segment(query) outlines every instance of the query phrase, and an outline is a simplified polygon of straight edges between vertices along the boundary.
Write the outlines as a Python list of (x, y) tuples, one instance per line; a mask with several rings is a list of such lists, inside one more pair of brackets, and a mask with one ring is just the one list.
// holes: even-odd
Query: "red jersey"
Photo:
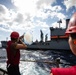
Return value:
[(51, 69), (51, 73), (53, 73), (53, 75), (76, 75), (76, 66), (71, 66), (73, 67), (65, 68), (53, 68)]
[(15, 65), (19, 65), (20, 57), (20, 50), (16, 50), (16, 53), (14, 55), (14, 51), (13, 53), (11, 49), (12, 41), (8, 41), (7, 44), (6, 53), (7, 51), (7, 60), (8, 58), (7, 62), (7, 66), (8, 64)]

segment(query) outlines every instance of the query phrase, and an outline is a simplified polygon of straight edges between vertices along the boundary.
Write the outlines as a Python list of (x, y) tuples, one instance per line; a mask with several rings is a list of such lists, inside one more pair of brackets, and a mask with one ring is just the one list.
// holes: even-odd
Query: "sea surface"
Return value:
[[(71, 53), (73, 52), (69, 51), (64, 50), (66, 51), (60, 50), (61, 51), (55, 50), (45, 50), (47, 51), (41, 50), (21, 50), (21, 57), (20, 61), (21, 59), (20, 63), (19, 67), (20, 65), (20, 71), (21, 75), (50, 75), (51, 68), (53, 67), (57, 67), (57, 65), (53, 62), (57, 59), (60, 59), (61, 64), (60, 62), (59, 67), (68, 67), (72, 66), (76, 64), (76, 56)], [(6, 57), (6, 53), (5, 49), (0, 49), (0, 68), (4, 69), (5, 71), (6, 69), (6, 62), (7, 58)], [(46, 61), (48, 62), (45, 62)], [(53, 63), (50, 63), (51, 62)]]

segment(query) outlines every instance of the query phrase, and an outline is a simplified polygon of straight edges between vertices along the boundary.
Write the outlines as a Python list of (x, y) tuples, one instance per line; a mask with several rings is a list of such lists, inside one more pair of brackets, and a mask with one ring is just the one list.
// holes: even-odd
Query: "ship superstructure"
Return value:
[[(54, 50), (52, 49), (57, 50), (70, 50), (70, 48), (68, 42), (68, 36), (65, 35), (65, 33), (69, 20), (70, 19), (66, 19), (66, 28), (65, 29), (58, 27), (60, 28), (56, 28), (50, 27), (50, 41), (47, 41), (43, 42), (42, 39), (39, 43), (38, 41), (35, 42), (31, 45), (28, 47), (35, 49), (39, 49), (44, 50), (42, 49), (47, 50), (49, 49), (50, 51), (50, 49)], [(59, 27), (61, 22), (61, 21), (57, 22), (59, 23)]]

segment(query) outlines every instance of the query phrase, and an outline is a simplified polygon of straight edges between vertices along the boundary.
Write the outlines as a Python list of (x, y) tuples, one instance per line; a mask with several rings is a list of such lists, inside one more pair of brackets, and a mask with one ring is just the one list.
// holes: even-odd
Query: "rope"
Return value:
[(21, 60), (19, 61), (31, 62), (35, 62), (46, 63), (52, 64), (56, 62), (54, 61), (46, 61), (34, 60)]
[(43, 63), (52, 64), (56, 64), (57, 67), (59, 67), (60, 61), (60, 59), (57, 59), (53, 61), (46, 61), (34, 60), (22, 60), (20, 61), (30, 62), (34, 62)]
[(70, 63), (66, 63), (60, 62), (60, 59), (57, 59), (53, 61), (46, 61), (34, 60), (21, 60), (19, 61), (30, 62), (34, 62), (43, 63), (52, 64), (56, 64), (57, 67), (59, 67), (59, 64), (70, 65), (72, 65)]

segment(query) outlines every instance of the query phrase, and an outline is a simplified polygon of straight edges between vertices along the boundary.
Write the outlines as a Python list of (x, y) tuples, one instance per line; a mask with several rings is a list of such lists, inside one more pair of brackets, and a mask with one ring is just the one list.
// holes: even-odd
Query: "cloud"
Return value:
[[(56, 1), (54, 0), (50, 1), (52, 0), (45, 1), (47, 0), (27, 0), (29, 1), (25, 0), (12, 0), (13, 4), (18, 8), (16, 14), (14, 11), (14, 15), (12, 14), (13, 15), (12, 18), (13, 19), (12, 22), (13, 20), (12, 24), (12, 28), (24, 29), (22, 28), (26, 29), (29, 28), (30, 29), (38, 27), (36, 26), (44, 27), (42, 28), (47, 27), (48, 27), (47, 23), (46, 25), (44, 21), (43, 23), (42, 21), (38, 19), (39, 22), (36, 22), (35, 24), (34, 19), (35, 17), (40, 18), (43, 20), (43, 19), (47, 19), (49, 15), (48, 11), (46, 14), (44, 11), (44, 10), (48, 8), (45, 8), (45, 5), (49, 5), (47, 7), (51, 5), (50, 4), (54, 3)], [(18, 26), (20, 27), (17, 27)]]
[(9, 11), (4, 5), (0, 4), (0, 22), (4, 21), (8, 21), (9, 17)]
[[(45, 19), (49, 16), (48, 13), (45, 12), (46, 10), (50, 8), (50, 10), (54, 10), (52, 9), (54, 8), (50, 6), (57, 1), (55, 0), (12, 0), (13, 4), (17, 7), (19, 12), (24, 13), (26, 14), (24, 15), (29, 15), (26, 17), (31, 18), (32, 17), (33, 19), (36, 15), (36, 17), (41, 17), (39, 18)], [(57, 10), (61, 9), (60, 6), (58, 6), (54, 7), (55, 10)]]
[(37, 3), (37, 8), (40, 9), (44, 8), (45, 10), (45, 5), (46, 7), (51, 5), (57, 1), (55, 0), (38, 0)]
[(61, 19), (65, 19), (66, 17), (63, 13), (59, 12), (60, 13), (56, 12), (52, 12), (51, 11), (50, 16), (52, 19), (55, 18)]
[(32, 26), (32, 22), (30, 20), (31, 18), (27, 15), (24, 14), (17, 11), (15, 11), (11, 9), (10, 10), (3, 5), (0, 4), (0, 29), (7, 31), (9, 31), (9, 28), (12, 32), (12, 30), (16, 30), (21, 29), (19, 30), (23, 29), (22, 30), (27, 28), (27, 30), (33, 28), (35, 26)]
[(14, 21), (20, 23), (22, 23), (24, 19), (23, 15), (20, 13), (18, 13), (15, 17)]
[(0, 4), (0, 14), (5, 14), (3, 15), (7, 14), (8, 10), (4, 5)]
[(22, 13), (26, 13), (27, 14), (28, 13), (34, 15), (37, 10), (36, 7), (36, 1), (38, 0), (11, 0), (13, 3), (18, 9), (18, 11), (20, 11)]
[(61, 6), (57, 5), (52, 7), (52, 11), (56, 11), (57, 12), (62, 10)]
[(40, 26), (42, 28), (49, 28), (49, 26), (45, 23), (47, 22), (42, 22), (38, 20), (37, 23), (36, 27), (37, 26)]
[[(58, 3), (56, 1), (58, 0), (11, 0), (12, 4), (16, 7), (16, 9), (12, 8), (14, 9), (9, 8), (9, 9), (5, 6), (0, 4), (0, 29), (5, 31), (9, 31), (9, 32), (14, 30), (15, 31), (19, 31), (21, 34), (21, 32), (32, 31), (34, 30), (36, 33), (34, 34), (37, 35), (39, 34), (35, 34), (40, 32), (37, 32), (41, 29), (45, 31), (46, 34), (47, 30), (49, 30), (50, 25), (54, 26), (52, 27), (57, 27), (58, 25), (58, 23), (54, 21), (58, 20), (57, 21), (61, 19), (63, 22), (66, 18), (65, 13), (66, 11), (65, 12), (62, 10), (65, 10), (60, 4), (58, 6), (58, 4), (54, 6), (54, 4)], [(76, 1), (74, 0), (64, 0), (64, 5), (66, 6), (67, 10), (71, 8), (72, 6), (76, 6), (75, 3), (76, 5)], [(61, 24), (63, 28), (65, 24), (64, 24), (65, 22), (64, 22)], [(63, 11), (64, 13), (62, 13)]]
[[(56, 18), (61, 18), (62, 19), (66, 17), (61, 13), (57, 13), (63, 9), (58, 5), (54, 6), (51, 6), (52, 4), (56, 2), (56, 0), (47, 0), (49, 1), (43, 0), (11, 0), (12, 2), (18, 9), (14, 11), (15, 10), (11, 9), (10, 10), (3, 5), (0, 5), (0, 11), (1, 9), (0, 13), (2, 16), (0, 18), (0, 23), (1, 25), (5, 25), (6, 26), (5, 29), (16, 30), (21, 30), (19, 31), (24, 30), (28, 30), (29, 28), (29, 30), (37, 27), (38, 26), (43, 27), (44, 28), (49, 27), (46, 22), (45, 22), (42, 20), (48, 19), (49, 15), (51, 18), (58, 17)], [(34, 22), (34, 18), (37, 17), (38, 18), (36, 22)]]
[(64, 5), (66, 6), (66, 10), (68, 10), (74, 6), (76, 7), (76, 0), (64, 0)]

